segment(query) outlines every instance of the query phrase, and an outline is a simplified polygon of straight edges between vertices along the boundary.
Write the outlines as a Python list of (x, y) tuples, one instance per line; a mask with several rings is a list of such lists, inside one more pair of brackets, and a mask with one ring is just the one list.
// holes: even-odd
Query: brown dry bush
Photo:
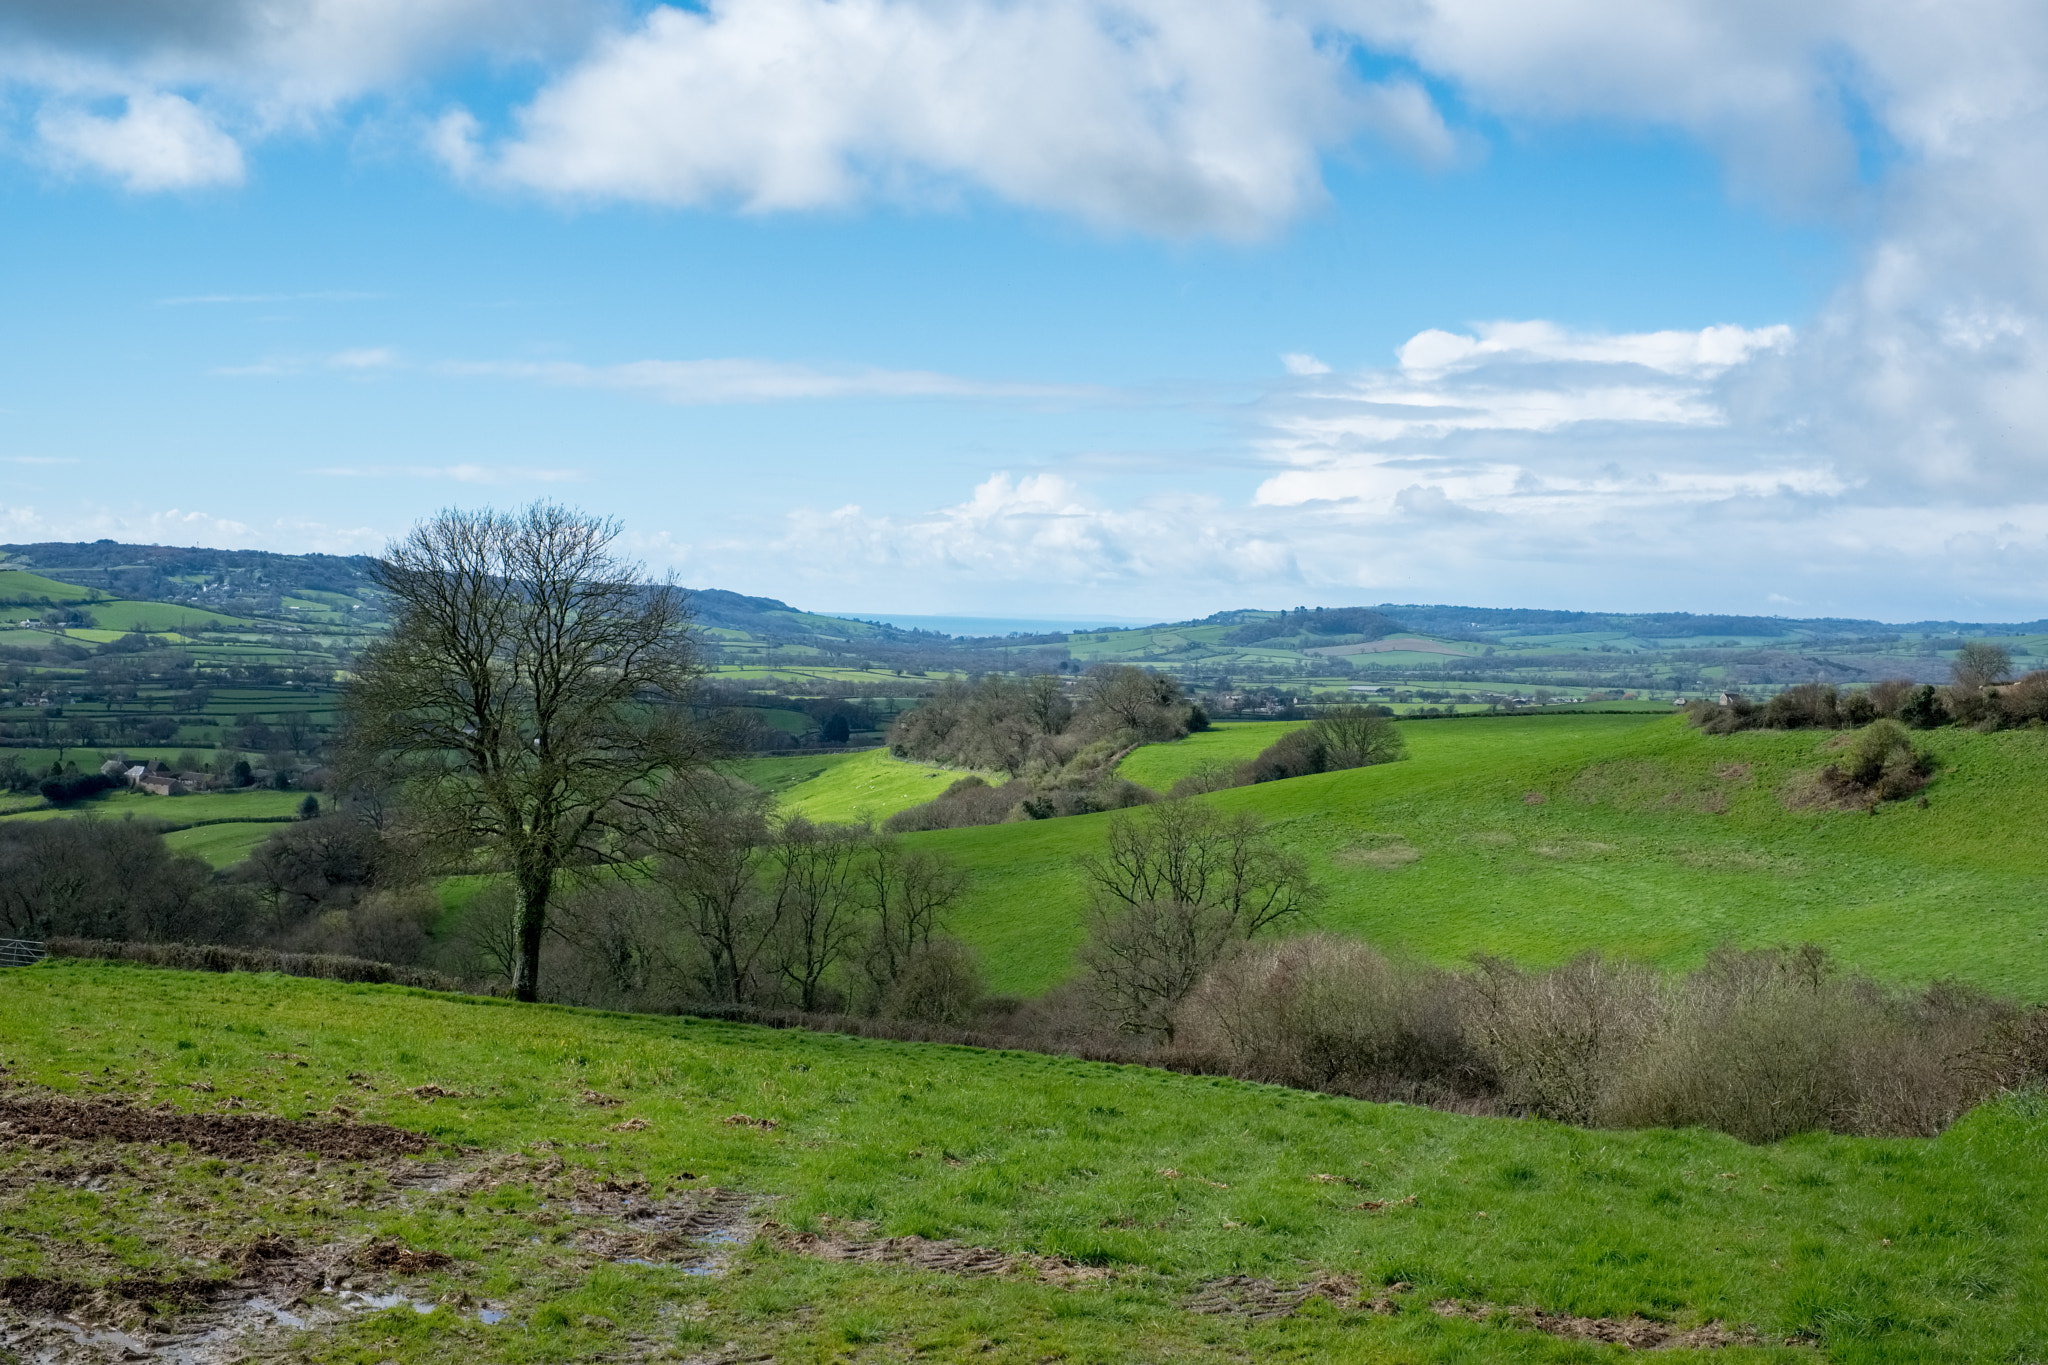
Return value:
[(1593, 1127), (1706, 1127), (1759, 1143), (1814, 1130), (1863, 1135), (1931, 1136), (1994, 1094), (2048, 1081), (2048, 1011), (2025, 1009), (1949, 982), (1907, 993), (1837, 968), (1820, 948), (1717, 951), (1695, 972), (1677, 977), (1591, 955), (1539, 972), (1484, 958), (1466, 973), (1391, 963), (1366, 945), (1326, 935), (1244, 949), (1212, 970), (1181, 1006), (1174, 1047), (1235, 1075), (1326, 1091), (1471, 1109), (1494, 1108)]
[(1625, 1064), (1653, 1032), (1659, 1020), (1661, 977), (1651, 969), (1587, 954), (1544, 972), (1528, 972), (1499, 959), (1481, 958), (1467, 979), (1472, 987), (1472, 1007), (1466, 1019), (1467, 1034), (1498, 1074), (1502, 1099), (1513, 1108), (1570, 1123), (1590, 1126), (1599, 1119), (1605, 1094)]
[(1467, 988), (1455, 974), (1419, 964), (1395, 964), (1363, 942), (1322, 933), (1243, 950), (1214, 970), (1180, 1006), (1176, 1043), (1193, 1052), (1232, 1058), (1234, 1073), (1252, 1079), (1373, 1099), (1425, 1103), (1458, 1103), (1492, 1095), (1499, 1088), (1490, 1063), (1473, 1047), (1463, 1025)]
[(968, 776), (955, 781), (939, 797), (891, 816), (883, 826), (888, 833), (898, 833), (966, 827), (1001, 823), (1011, 818), (1027, 793), (1023, 787), (993, 786), (979, 776)]

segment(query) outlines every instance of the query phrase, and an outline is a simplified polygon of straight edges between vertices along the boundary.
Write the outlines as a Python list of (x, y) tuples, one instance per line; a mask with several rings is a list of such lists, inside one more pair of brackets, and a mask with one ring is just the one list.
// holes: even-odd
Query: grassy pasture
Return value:
[(166, 844), (176, 853), (193, 854), (203, 859), (217, 871), (244, 862), (256, 848), (278, 828), (278, 824), (237, 821), (173, 831), (164, 836)]
[[(891, 756), (884, 748), (853, 753), (749, 759), (735, 765), (740, 778), (775, 795), (779, 809), (801, 813), (817, 823), (847, 823), (867, 816), (878, 822), (899, 811), (933, 799), (953, 782), (971, 774), (962, 770), (904, 761)], [(1001, 773), (978, 773), (994, 784), (1004, 779)]]
[(0, 604), (15, 604), (41, 601), (70, 602), (88, 601), (101, 595), (95, 590), (46, 578), (27, 571), (15, 569), (0, 569)]
[(262, 627), (263, 623), (179, 604), (145, 601), (116, 600), (91, 603), (90, 612), (102, 628), (123, 632), (163, 633), (201, 627), (254, 629)]
[[(1469, 1118), (1213, 1079), (1052, 1058), (443, 997), (394, 988), (56, 963), (0, 975), (0, 1051), (9, 1084), (173, 1106), (312, 1116), (335, 1104), (478, 1151), (453, 1166), (496, 1164), (488, 1186), (393, 1189), (404, 1164), (163, 1158), (146, 1146), (0, 1146), (0, 1264), (12, 1275), (205, 1274), (194, 1253), (279, 1235), (303, 1246), (388, 1237), (456, 1259), (407, 1286), (430, 1305), (462, 1291), (505, 1310), (495, 1327), (456, 1307), (364, 1314), (290, 1344), (293, 1360), (552, 1361), (702, 1357), (780, 1360), (1598, 1362), (1627, 1352), (1430, 1312), (1443, 1299), (1691, 1325), (1717, 1320), (1784, 1343), (1672, 1354), (1674, 1360), (1892, 1363), (2036, 1360), (2048, 1346), (2048, 1103), (2024, 1095), (1981, 1109), (1933, 1142), (1809, 1137), (1762, 1149), (1703, 1132), (1587, 1133), (1541, 1122)], [(635, 1266), (573, 1238), (571, 1182), (742, 1191), (759, 1219), (804, 1231), (921, 1236), (1075, 1261), (1106, 1273), (1081, 1284), (817, 1260), (759, 1239), (737, 1250), (724, 1273), (689, 1274), (690, 1251)], [(1186, 1311), (1188, 1296), (1227, 1275), (1301, 1284), (1351, 1274), (1367, 1290), (1407, 1282), (1390, 1315), (1314, 1302), (1297, 1315), (1266, 1322)], [(101, 1160), (92, 1184), (40, 1174), (44, 1166)], [(429, 1105), (407, 1093), (419, 1085), (457, 1093)], [(735, 1112), (775, 1122), (772, 1130), (726, 1122)]]
[(40, 819), (80, 817), (113, 818), (132, 817), (182, 825), (200, 821), (268, 820), (295, 815), (307, 793), (253, 788), (234, 792), (206, 792), (174, 797), (163, 797), (122, 790), (114, 791), (62, 808), (43, 806), (6, 817), (14, 819)]
[[(2048, 824), (2048, 731), (1935, 731), (1924, 738), (1943, 759), (1924, 808), (1905, 802), (1867, 813), (1788, 810), (1784, 788), (1830, 759), (1831, 732), (1753, 732), (1727, 737), (1702, 736), (1673, 715), (1556, 714), (1402, 723), (1413, 757), (1401, 763), (1236, 789), (1205, 798), (1225, 809), (1254, 809), (1311, 862), (1331, 891), (1319, 923), (1392, 949), (1450, 962), (1482, 950), (1544, 964), (1592, 947), (1669, 966), (1693, 965), (1715, 944), (1817, 941), (1879, 976), (1920, 983), (1943, 974), (2031, 999), (2048, 999), (2048, 862), (2037, 832)], [(1106, 815), (910, 835), (959, 859), (976, 877), (953, 928), (980, 950), (995, 988), (1033, 993), (1067, 976), (1082, 933), (1082, 893), (1072, 859), (1100, 846)], [(1203, 762), (1249, 755), (1279, 729), (1236, 725), (1131, 756), (1125, 774), (1158, 785)]]

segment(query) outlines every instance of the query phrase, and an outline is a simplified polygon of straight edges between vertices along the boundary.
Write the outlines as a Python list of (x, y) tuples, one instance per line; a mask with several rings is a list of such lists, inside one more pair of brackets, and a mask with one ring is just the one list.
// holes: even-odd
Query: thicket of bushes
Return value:
[(1175, 1045), (1221, 1059), (1235, 1075), (1346, 1094), (1533, 1115), (1593, 1127), (1710, 1127), (1756, 1143), (1814, 1130), (1885, 1136), (1931, 1136), (1995, 1092), (2048, 1081), (2048, 1015), (1945, 982), (1910, 993), (1840, 969), (1818, 948), (1718, 951), (1699, 969), (1679, 977), (1593, 955), (1541, 972), (1489, 959), (1461, 972), (1390, 960), (1357, 940), (1311, 936), (1252, 948), (1220, 964), (1181, 1005)]
[(446, 991), (464, 991), (465, 984), (444, 973), (368, 959), (327, 954), (304, 954), (206, 944), (152, 943), (98, 939), (58, 938), (45, 942), (51, 956), (131, 962), (174, 969), (219, 972), (271, 972), (291, 976), (353, 983), (394, 984)]
[(889, 832), (950, 828), (1123, 809), (1155, 799), (1150, 791), (1115, 776), (1116, 765), (1135, 745), (1178, 739), (1209, 724), (1171, 676), (1123, 665), (1100, 665), (1083, 676), (1070, 694), (1064, 679), (1048, 673), (1017, 680), (989, 674), (970, 683), (946, 683), (925, 705), (900, 717), (890, 731), (890, 748), (897, 756), (962, 767), (994, 769), (1011, 774), (1009, 782), (994, 785), (978, 777), (964, 778), (932, 801), (890, 817)]
[(1694, 724), (1710, 733), (1723, 734), (1750, 729), (1859, 728), (1885, 718), (1913, 729), (1926, 730), (1954, 724), (1989, 729), (2048, 722), (2048, 670), (2036, 671), (2011, 682), (2012, 661), (2004, 648), (1982, 641), (1966, 644), (1951, 665), (1951, 684), (1939, 687), (1898, 678), (1878, 681), (1865, 688), (1842, 689), (1824, 682), (1801, 683), (1761, 703), (1732, 693), (1722, 702), (1695, 702), (1687, 709)]

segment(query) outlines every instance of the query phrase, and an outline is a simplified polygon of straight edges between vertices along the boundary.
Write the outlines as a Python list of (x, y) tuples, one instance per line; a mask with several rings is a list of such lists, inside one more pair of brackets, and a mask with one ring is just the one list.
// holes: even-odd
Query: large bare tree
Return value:
[(515, 512), (444, 510), (392, 544), (371, 573), (394, 600), (390, 635), (365, 651), (346, 696), (347, 752), (358, 771), (378, 770), (400, 784), (424, 832), (448, 841), (491, 850), (514, 879), (517, 946), (513, 989), (520, 1000), (537, 999), (540, 953), (552, 896), (564, 871), (607, 861), (632, 843), (662, 782), (713, 757), (714, 735), (692, 718), (689, 703), (699, 672), (685, 596), (671, 585), (648, 585), (643, 569), (614, 552), (621, 524), (542, 501)]

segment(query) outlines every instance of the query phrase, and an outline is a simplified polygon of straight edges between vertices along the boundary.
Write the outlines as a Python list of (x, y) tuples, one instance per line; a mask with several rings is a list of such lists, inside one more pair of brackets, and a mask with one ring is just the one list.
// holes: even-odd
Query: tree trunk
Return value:
[(548, 871), (533, 875), (522, 871), (519, 875), (514, 913), (517, 953), (513, 983), (515, 999), (524, 1002), (536, 1002), (540, 954), (553, 878)]

